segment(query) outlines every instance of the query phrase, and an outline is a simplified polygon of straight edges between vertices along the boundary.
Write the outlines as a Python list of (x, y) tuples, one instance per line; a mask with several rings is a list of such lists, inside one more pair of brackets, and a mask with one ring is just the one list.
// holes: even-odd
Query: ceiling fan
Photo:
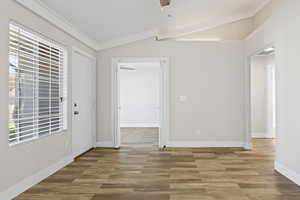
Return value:
[(160, 3), (162, 7), (165, 7), (170, 5), (170, 1), (172, 0), (160, 0)]

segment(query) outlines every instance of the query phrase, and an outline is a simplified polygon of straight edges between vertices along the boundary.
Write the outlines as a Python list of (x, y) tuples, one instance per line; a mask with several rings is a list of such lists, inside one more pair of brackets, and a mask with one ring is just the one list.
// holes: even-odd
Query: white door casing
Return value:
[(267, 66), (267, 93), (268, 91), (267, 98), (267, 133), (266, 138), (275, 138), (276, 136), (276, 94), (275, 75), (275, 64), (271, 64)]
[(118, 63), (125, 62), (129, 63), (140, 62), (161, 62), (160, 79), (160, 120), (159, 143), (159, 148), (166, 147), (169, 141), (170, 119), (169, 114), (170, 110), (169, 105), (170, 100), (169, 98), (170, 94), (169, 73), (169, 59), (164, 57), (160, 58), (139, 58), (136, 57), (132, 58), (113, 58), (112, 61), (112, 130), (113, 148), (119, 148), (121, 144), (120, 123), (120, 86), (119, 67)]
[[(252, 115), (251, 110), (251, 62), (251, 58), (256, 55), (260, 53), (267, 48), (271, 47), (275, 47), (276, 50), (276, 48), (275, 42), (266, 45), (264, 45), (258, 48), (253, 52), (247, 56), (245, 63), (245, 84), (245, 116), (245, 142), (244, 149), (249, 150), (253, 149), (252, 138), (252, 132), (251, 123), (252, 125), (251, 118)], [(275, 86), (274, 90), (277, 91), (276, 86), (276, 80), (277, 82), (276, 75), (276, 52), (275, 55), (275, 59), (274, 78)], [(278, 122), (277, 121), (278, 117), (275, 113), (275, 120), (276, 126), (277, 126)], [(278, 126), (276, 127), (275, 127), (274, 131), (276, 134)], [(276, 109), (277, 107), (275, 104), (274, 108), (276, 114)], [(276, 97), (275, 100), (276, 102)]]

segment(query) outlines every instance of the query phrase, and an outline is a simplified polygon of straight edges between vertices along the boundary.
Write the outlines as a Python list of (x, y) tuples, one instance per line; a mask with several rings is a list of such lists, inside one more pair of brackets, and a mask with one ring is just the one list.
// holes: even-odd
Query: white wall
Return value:
[[(174, 145), (179, 144), (210, 145), (242, 145), (245, 139), (244, 86), (244, 49), (243, 42), (236, 41), (232, 42), (188, 42), (162, 41), (158, 42), (153, 39), (150, 39), (98, 52), (98, 100), (98, 121), (98, 142), (112, 142), (112, 136), (111, 107), (112, 102), (111, 95), (112, 90), (111, 79), (111, 61), (113, 57), (170, 57), (170, 90), (171, 94), (170, 99), (170, 143)], [(179, 102), (179, 96), (187, 96), (187, 102)]]
[(120, 70), (120, 100), (121, 110), (120, 115), (121, 127), (159, 127), (160, 86), (160, 63), (128, 63), (120, 65), (133, 68), (136, 70)]
[(251, 119), (251, 129), (252, 137), (259, 138), (271, 138), (275, 137), (274, 125), (275, 123), (273, 119), (275, 114), (274, 103), (275, 98), (274, 97), (274, 88), (273, 90), (274, 85), (273, 70), (275, 63), (274, 55), (267, 55), (263, 56), (255, 56), (251, 58)]
[(267, 78), (266, 57), (264, 56), (256, 56), (251, 58), (252, 63), (251, 61), (251, 126), (252, 136), (255, 137), (265, 137), (267, 133), (267, 98), (268, 100), (267, 92), (268, 88), (267, 87)]
[[(14, 20), (63, 44), (67, 47), (70, 59), (71, 57), (71, 46), (76, 46), (86, 51), (91, 54), (95, 54), (95, 52), (85, 46), (81, 43), (74, 39), (64, 32), (56, 28), (45, 20), (39, 17), (18, 4), (13, 0), (1, 0), (0, 13), (1, 13), (0, 22), (0, 106), (0, 174), (0, 199), (5, 199), (2, 195), (6, 195), (5, 191), (15, 185), (50, 166), (58, 163), (62, 163), (70, 158), (71, 154), (71, 120), (71, 112), (69, 112), (69, 129), (65, 133), (43, 138), (38, 140), (12, 147), (8, 147), (8, 62), (8, 29), (10, 20)], [(11, 190), (12, 194), (18, 192), (18, 189), (23, 189), (19, 184), (18, 187)], [(71, 101), (71, 85), (69, 85), (69, 105), (71, 106), (70, 99)], [(24, 186), (30, 186), (30, 181), (22, 185)], [(69, 72), (71, 65), (69, 61)]]
[(247, 55), (251, 55), (254, 52), (267, 46), (274, 42), (276, 49), (276, 91), (277, 101), (276, 105), (277, 111), (277, 138), (276, 169), (296, 182), (300, 185), (300, 157), (298, 156), (300, 153), (299, 143), (300, 139), (300, 125), (299, 120), (300, 112), (300, 108), (299, 104), (300, 100), (299, 90), (300, 80), (300, 67), (299, 50), (300, 42), (299, 38), (300, 32), (300, 19), (299, 15), (300, 9), (300, 1), (290, 0), (280, 1), (280, 8), (276, 14), (265, 22), (247, 41)]

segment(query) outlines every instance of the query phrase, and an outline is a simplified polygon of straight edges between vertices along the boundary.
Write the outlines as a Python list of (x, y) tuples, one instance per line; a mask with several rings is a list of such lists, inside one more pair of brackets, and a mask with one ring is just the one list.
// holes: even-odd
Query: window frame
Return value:
[[(62, 66), (63, 70), (63, 77), (61, 82), (62, 86), (61, 91), (62, 89), (64, 93), (62, 101), (60, 104), (62, 111), (62, 128), (57, 131), (51, 132), (51, 134), (40, 134), (37, 131), (37, 135), (33, 137), (15, 142), (10, 142), (10, 113), (8, 109), (7, 116), (8, 117), (7, 124), (7, 140), (9, 147), (17, 146), (35, 141), (52, 136), (66, 133), (68, 130), (68, 110), (69, 102), (68, 98), (69, 94), (68, 72), (68, 58), (69, 60), (68, 51), (66, 46), (54, 40), (53, 39), (38, 32), (11, 19), (8, 24), (8, 41), (7, 45), (8, 49), (7, 53), (8, 59), (8, 65), (7, 63), (8, 70), (7, 77), (8, 77), (7, 81), (8, 87), (7, 94), (8, 98), (7, 105), (9, 110), (10, 102), (11, 98), (9, 93), (10, 71), (10, 37), (11, 25), (15, 26), (33, 35), (40, 39), (43, 44), (49, 44), (53, 45), (52, 47), (56, 47), (63, 52), (63, 62)], [(38, 126), (38, 123), (34, 123), (33, 126)], [(33, 114), (34, 115), (38, 114), (35, 110)], [(38, 87), (33, 89), (38, 91)], [(38, 67), (33, 70), (40, 69)], [(39, 81), (36, 82), (39, 84)], [(50, 100), (51, 96), (49, 99)]]

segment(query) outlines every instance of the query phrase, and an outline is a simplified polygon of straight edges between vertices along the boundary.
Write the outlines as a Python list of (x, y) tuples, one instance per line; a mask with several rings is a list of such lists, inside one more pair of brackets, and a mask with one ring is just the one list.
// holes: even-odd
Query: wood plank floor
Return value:
[(158, 144), (159, 132), (159, 128), (121, 128), (121, 145), (124, 146), (132, 146), (148, 144), (155, 145), (157, 146)]
[(19, 196), (15, 200), (300, 200), (300, 187), (290, 181), (273, 170), (274, 152), (274, 140), (254, 140), (254, 151), (246, 151), (236, 148), (171, 149), (164, 151), (158, 151), (155, 145), (148, 144), (127, 146), (118, 150), (99, 148), (89, 152), (66, 167)]

